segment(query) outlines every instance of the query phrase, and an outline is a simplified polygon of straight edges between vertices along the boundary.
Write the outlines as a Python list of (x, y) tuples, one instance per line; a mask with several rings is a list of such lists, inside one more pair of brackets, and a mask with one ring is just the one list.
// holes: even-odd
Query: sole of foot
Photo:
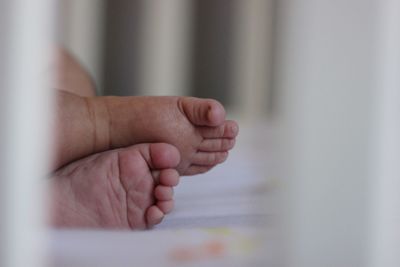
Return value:
[(50, 180), (51, 200), (51, 224), (58, 227), (64, 227), (128, 229), (143, 229), (151, 227), (161, 222), (165, 215), (172, 211), (174, 205), (173, 196), (173, 187), (179, 183), (179, 175), (175, 168), (180, 160), (179, 152), (174, 146), (163, 143), (141, 144), (91, 155), (68, 165), (55, 172)]

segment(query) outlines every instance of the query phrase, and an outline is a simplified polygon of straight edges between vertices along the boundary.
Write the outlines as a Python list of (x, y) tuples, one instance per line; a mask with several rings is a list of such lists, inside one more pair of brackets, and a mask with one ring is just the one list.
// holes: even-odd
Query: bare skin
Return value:
[[(207, 171), (216, 165), (226, 160), (229, 150), (233, 148), (238, 131), (237, 122), (225, 120), (225, 111), (222, 105), (214, 100), (189, 97), (95, 97), (93, 84), (87, 81), (91, 80), (87, 76), (72, 57), (64, 56), (64, 60), (70, 63), (61, 63), (59, 68), (69, 73), (68, 77), (74, 77), (82, 82), (67, 82), (62, 74), (59, 80), (61, 90), (57, 92), (58, 108), (54, 127), (57, 131), (56, 156), (54, 164), (55, 169), (77, 159), (99, 152), (141, 143), (165, 142), (177, 147), (181, 155), (181, 161), (177, 168), (181, 175), (193, 175)], [(79, 91), (69, 88), (73, 85), (83, 89)]]
[[(225, 111), (217, 101), (182, 97), (95, 97), (93, 84), (78, 62), (62, 50), (58, 62), (56, 66), (59, 75), (54, 86), (57, 90), (57, 109), (54, 128), (57, 129), (56, 158), (53, 168), (58, 169), (51, 180), (50, 188), (52, 199), (51, 224), (56, 226), (71, 227), (91, 227), (133, 229), (141, 229), (155, 225), (173, 208), (172, 187), (178, 184), (179, 174), (190, 175), (204, 172), (226, 159), (229, 150), (233, 147), (238, 130), (237, 124), (232, 121), (225, 121)], [(164, 144), (147, 144), (156, 142), (166, 142), (176, 146)]]
[(137, 230), (151, 227), (161, 222), (165, 214), (169, 213), (173, 207), (173, 187), (179, 183), (179, 175), (174, 168), (179, 163), (179, 152), (172, 145), (156, 143), (158, 144), (141, 144), (121, 149), (104, 152), (90, 156), (72, 163), (55, 172), (50, 187), (52, 198), (51, 224), (55, 226), (67, 227), (129, 229)]
[(54, 77), (53, 83), (53, 87), (63, 91), (71, 93), (77, 95), (87, 97), (92, 97), (96, 96), (95, 87), (94, 83), (87, 71), (83, 67), (74, 56), (64, 49), (59, 47), (55, 47), (53, 55), (54, 55), (52, 65), (49, 71), (52, 72), (49, 76)]

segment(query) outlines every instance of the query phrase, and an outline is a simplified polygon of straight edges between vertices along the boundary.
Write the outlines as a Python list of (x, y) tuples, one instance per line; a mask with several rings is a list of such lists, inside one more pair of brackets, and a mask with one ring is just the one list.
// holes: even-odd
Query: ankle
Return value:
[(106, 98), (104, 97), (84, 97), (87, 103), (89, 111), (90, 110), (93, 128), (93, 143), (94, 153), (95, 153), (111, 149), (111, 138), (110, 134), (111, 120), (110, 114)]

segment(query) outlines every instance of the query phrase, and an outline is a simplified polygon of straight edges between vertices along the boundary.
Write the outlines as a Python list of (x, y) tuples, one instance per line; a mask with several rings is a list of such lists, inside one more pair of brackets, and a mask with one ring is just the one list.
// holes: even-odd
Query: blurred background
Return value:
[(94, 78), (99, 93), (115, 95), (187, 95), (216, 98), (226, 105), (229, 116), (239, 120), (242, 130), (236, 152), (263, 166), (255, 174), (271, 182), (280, 188), (280, 204), (274, 205), (281, 212), (283, 249), (286, 256), (281, 258), (281, 263), (293, 266), (394, 266), (400, 262), (393, 249), (399, 246), (399, 234), (400, 216), (398, 191), (400, 176), (399, 136), (400, 4), (395, 0), (353, 0), (349, 1), (291, 0), (173, 0), (163, 1), (131, 0), (109, 1), (72, 0), (63, 2), (62, 8), (61, 43), (72, 51), (87, 68)]
[(268, 112), (271, 80), (270, 69), (272, 44), (271, 38), (274, 15), (272, 1), (258, 0), (254, 1), (226, 0), (213, 1), (191, 0), (149, 1), (141, 0), (131, 0), (111, 1), (73, 0), (62, 1), (60, 33), (60, 42), (77, 56), (93, 76), (99, 93), (110, 95), (188, 95), (218, 99), (236, 113), (249, 117), (264, 117)]
[[(213, 258), (206, 262), (194, 262), (194, 266), (351, 266), (400, 267), (400, 138), (400, 2), (396, 0), (208, 0), (44, 0), (30, 1), (0, 2), (0, 29), (1, 33), (0, 66), (1, 105), (0, 164), (2, 199), (0, 206), (4, 218), (1, 222), (0, 266), (44, 266), (39, 259), (46, 245), (37, 242), (45, 236), (40, 218), (43, 211), (35, 203), (41, 200), (41, 191), (31, 184), (43, 176), (44, 161), (49, 155), (36, 153), (46, 151), (47, 106), (50, 94), (44, 91), (38, 70), (46, 68), (50, 39), (67, 48), (82, 64), (93, 78), (98, 94), (111, 95), (187, 95), (219, 99), (226, 107), (229, 117), (239, 121), (241, 131), (236, 147), (227, 163), (199, 180), (185, 179), (176, 195), (178, 202), (177, 211), (166, 220), (164, 226), (180, 228), (186, 205), (197, 205), (196, 211), (208, 212), (209, 218), (194, 217), (192, 226), (229, 225), (229, 231), (218, 232), (224, 244), (238, 244), (247, 253), (257, 246), (247, 234), (250, 228), (257, 237), (266, 235), (266, 247), (261, 246), (257, 260), (248, 262), (234, 248), (227, 246), (226, 258)], [(149, 231), (143, 234), (50, 231), (51, 255), (55, 260), (54, 266), (132, 266), (132, 258), (146, 266), (149, 259), (162, 261), (161, 257), (146, 254), (156, 248), (168, 249), (171, 240), (196, 242), (204, 237), (203, 232), (190, 232)], [(219, 208), (229, 208), (229, 218), (221, 216)], [(127, 246), (112, 257), (108, 251)], [(254, 225), (261, 217), (265, 223), (261, 228)], [(216, 231), (205, 234), (214, 238)], [(198, 192), (210, 193), (206, 198)], [(204, 208), (205, 199), (211, 200)]]

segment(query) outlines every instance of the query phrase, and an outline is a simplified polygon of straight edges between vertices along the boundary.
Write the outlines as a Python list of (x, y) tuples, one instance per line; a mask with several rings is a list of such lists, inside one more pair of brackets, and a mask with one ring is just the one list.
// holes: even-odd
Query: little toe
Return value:
[(174, 206), (174, 200), (169, 200), (167, 201), (159, 201), (157, 202), (157, 206), (164, 214), (168, 214), (173, 210)]
[(180, 97), (178, 100), (178, 106), (193, 124), (199, 126), (219, 126), (224, 122), (225, 118), (225, 110), (223, 106), (218, 101), (211, 99), (203, 99), (191, 97)]
[(166, 186), (174, 186), (178, 185), (180, 177), (178, 171), (174, 169), (166, 169), (161, 171), (158, 177), (159, 177), (159, 184)]
[(146, 215), (147, 225), (148, 227), (152, 227), (153, 226), (160, 223), (163, 219), (165, 214), (160, 210), (160, 208), (154, 205), (147, 209)]
[(154, 192), (154, 196), (157, 200), (161, 201), (165, 201), (172, 200), (173, 198), (173, 188), (169, 186), (165, 186), (159, 185), (155, 187)]
[(206, 152), (218, 152), (231, 150), (234, 146), (236, 141), (234, 138), (222, 138), (218, 139), (206, 139), (198, 146), (199, 151)]
[(192, 160), (192, 164), (197, 165), (205, 166), (209, 166), (219, 164), (223, 162), (227, 159), (228, 155), (228, 152), (199, 152), (194, 155), (194, 156)]
[(218, 138), (235, 138), (238, 134), (239, 129), (238, 125), (235, 121), (227, 120), (222, 125), (215, 127), (198, 127), (200, 133), (203, 138), (209, 138), (213, 139)]

